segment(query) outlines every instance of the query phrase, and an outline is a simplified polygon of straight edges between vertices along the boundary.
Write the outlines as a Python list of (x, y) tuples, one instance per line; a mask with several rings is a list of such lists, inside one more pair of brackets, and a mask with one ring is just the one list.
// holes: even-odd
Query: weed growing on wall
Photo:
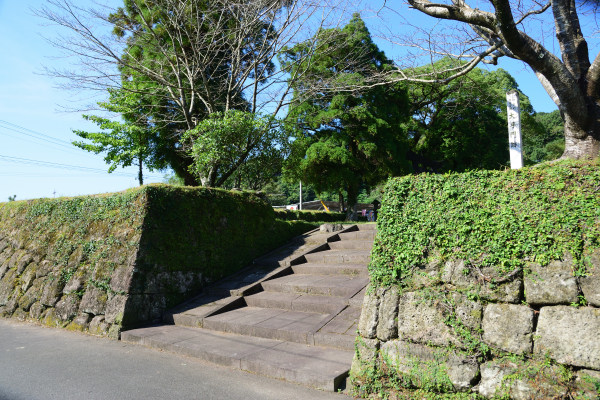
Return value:
[(564, 161), (559, 163), (509, 171), (475, 171), (440, 175), (424, 174), (391, 179), (386, 186), (378, 224), (379, 232), (374, 246), (370, 274), (373, 283), (383, 285), (398, 284), (404, 287), (409, 286), (416, 267), (432, 261), (462, 259), (470, 269), (493, 268), (498, 281), (524, 268), (527, 262), (536, 262), (543, 265), (554, 259), (573, 257), (575, 276), (586, 275), (586, 261), (583, 248), (590, 250), (600, 247), (600, 199), (598, 192), (600, 185), (600, 169), (597, 162)]

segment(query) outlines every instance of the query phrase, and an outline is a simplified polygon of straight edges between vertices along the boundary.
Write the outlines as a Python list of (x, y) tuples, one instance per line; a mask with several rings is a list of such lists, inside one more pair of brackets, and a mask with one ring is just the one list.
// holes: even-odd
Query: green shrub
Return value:
[(276, 209), (276, 218), (284, 220), (300, 220), (310, 222), (344, 222), (346, 217), (345, 213), (335, 212), (312, 211), (298, 210), (292, 210)]

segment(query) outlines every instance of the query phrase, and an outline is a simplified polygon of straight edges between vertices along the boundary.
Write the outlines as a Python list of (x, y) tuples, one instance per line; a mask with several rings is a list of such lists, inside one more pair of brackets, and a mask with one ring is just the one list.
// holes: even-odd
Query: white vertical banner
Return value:
[(299, 189), (299, 210), (302, 210), (303, 208), (303, 194), (302, 187), (302, 183), (300, 180)]
[(507, 103), (507, 115), (509, 139), (509, 149), (511, 169), (519, 169), (523, 167), (521, 131), (520, 111), (519, 94), (517, 90), (512, 90), (506, 93)]

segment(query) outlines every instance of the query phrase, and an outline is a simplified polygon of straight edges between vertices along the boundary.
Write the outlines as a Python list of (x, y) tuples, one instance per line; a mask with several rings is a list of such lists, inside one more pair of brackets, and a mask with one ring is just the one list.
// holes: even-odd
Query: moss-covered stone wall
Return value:
[(371, 284), (363, 305), (354, 362), (351, 373), (354, 389), (361, 396), (392, 393), (399, 398), (450, 399), (600, 399), (600, 222), (600, 167), (597, 162), (562, 162), (518, 171), (477, 171), (461, 174), (433, 175), (424, 174), (391, 180), (386, 187), (370, 266)]
[(250, 193), (201, 188), (185, 188), (162, 185), (150, 185), (119, 193), (71, 198), (47, 199), (0, 203), (0, 316), (40, 321), (44, 324), (117, 337), (121, 329), (160, 318), (163, 311), (200, 292), (205, 285), (236, 271), (258, 256), (282, 244), (291, 237), (311, 229), (312, 225), (305, 222), (276, 220), (272, 208), (262, 199)]

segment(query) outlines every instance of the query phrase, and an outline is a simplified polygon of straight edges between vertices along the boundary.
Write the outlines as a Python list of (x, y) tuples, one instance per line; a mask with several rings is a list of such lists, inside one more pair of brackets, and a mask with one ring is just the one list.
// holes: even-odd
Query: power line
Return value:
[[(8, 162), (24, 164), (28, 165), (41, 166), (49, 168), (53, 168), (80, 172), (101, 173), (105, 174), (108, 171), (100, 169), (88, 167), (71, 165), (51, 162), (45, 161), (28, 159), (24, 158), (0, 155), (0, 159)], [(129, 177), (136, 176), (138, 175), (133, 173), (119, 172), (113, 172), (113, 175)], [(150, 174), (145, 174), (143, 175), (149, 178), (162, 178), (161, 176)]]
[(69, 142), (26, 128), (9, 122), (8, 121), (0, 120), (0, 127), (9, 130), (31, 137), (40, 140), (60, 146), (70, 148), (68, 149), (73, 149), (73, 145)]

